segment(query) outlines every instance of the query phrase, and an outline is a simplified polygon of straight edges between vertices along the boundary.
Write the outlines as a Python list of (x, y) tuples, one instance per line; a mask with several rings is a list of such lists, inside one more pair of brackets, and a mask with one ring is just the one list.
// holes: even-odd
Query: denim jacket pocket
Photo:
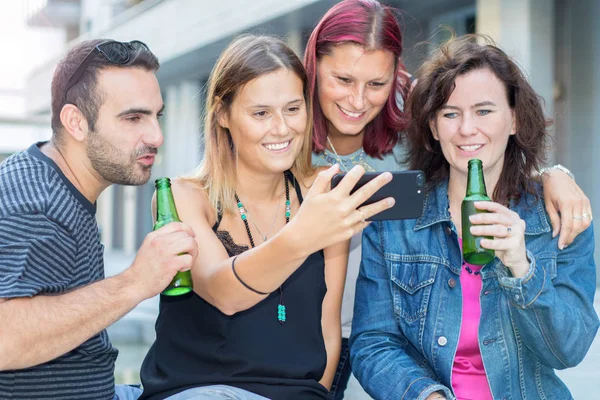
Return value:
[(557, 273), (556, 254), (547, 252), (535, 254), (534, 255), (537, 265), (542, 265), (548, 274), (548, 278), (552, 280), (557, 277)]
[(394, 302), (394, 312), (399, 322), (403, 321), (410, 324), (422, 318), (426, 315), (429, 299), (431, 294), (432, 286), (435, 280), (438, 264), (430, 262), (416, 261), (397, 261), (390, 257), (392, 287)]

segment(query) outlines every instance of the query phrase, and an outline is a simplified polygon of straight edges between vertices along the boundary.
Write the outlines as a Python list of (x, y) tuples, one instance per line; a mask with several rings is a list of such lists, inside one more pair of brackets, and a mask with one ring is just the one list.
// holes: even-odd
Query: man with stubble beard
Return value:
[(97, 197), (111, 184), (140, 185), (148, 182), (157, 149), (164, 142), (159, 122), (164, 106), (155, 73), (160, 64), (146, 45), (138, 41), (124, 43), (111, 40), (93, 40), (80, 43), (58, 64), (52, 82), (52, 136), (51, 141), (33, 144), (28, 150), (13, 155), (0, 165), (0, 322), (0, 398), (21, 399), (121, 399), (136, 398), (135, 388), (114, 385), (114, 367), (117, 351), (110, 343), (105, 329), (142, 301), (158, 294), (167, 286), (177, 271), (190, 269), (197, 254), (193, 231), (186, 224), (172, 223), (147, 235), (131, 266), (119, 275), (105, 279), (102, 246), (95, 217)]

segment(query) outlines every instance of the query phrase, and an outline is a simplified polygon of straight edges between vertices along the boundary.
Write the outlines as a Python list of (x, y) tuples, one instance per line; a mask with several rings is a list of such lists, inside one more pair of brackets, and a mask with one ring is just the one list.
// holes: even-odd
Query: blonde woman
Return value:
[(340, 310), (348, 253), (348, 239), (366, 226), (365, 219), (391, 206), (392, 199), (356, 209), (368, 196), (390, 180), (390, 174), (384, 174), (351, 196), (350, 191), (365, 169), (354, 168), (336, 189), (329, 191), (331, 177), (340, 170), (337, 165), (317, 173), (311, 166), (311, 120), (307, 80), (301, 61), (282, 41), (269, 37), (244, 36), (236, 40), (222, 53), (211, 74), (207, 98), (206, 135), (204, 160), (195, 176), (174, 181), (173, 191), (181, 219), (194, 229), (200, 254), (192, 269), (194, 292), (188, 298), (172, 300), (163, 297), (156, 326), (157, 338), (142, 366), (143, 399), (203, 399), (224, 398), (265, 399), (326, 399), (338, 361), (341, 337)]

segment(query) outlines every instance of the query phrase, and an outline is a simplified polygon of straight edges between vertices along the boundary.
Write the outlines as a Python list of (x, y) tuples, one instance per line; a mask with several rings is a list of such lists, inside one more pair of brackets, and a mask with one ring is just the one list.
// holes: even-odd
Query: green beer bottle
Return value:
[[(153, 229), (156, 230), (171, 222), (181, 222), (178, 215), (172, 193), (170, 179), (166, 177), (156, 179), (155, 183), (156, 191), (157, 212), (156, 221)], [(193, 288), (193, 283), (190, 270), (183, 272), (177, 272), (172, 281), (162, 293), (163, 295), (172, 296), (179, 296), (190, 292)]]
[[(481, 237), (477, 237), (471, 234), (470, 230), (471, 224), (469, 217), (474, 214), (488, 212), (486, 211), (475, 209), (474, 202), (479, 201), (491, 201), (487, 195), (486, 190), (483, 172), (482, 161), (478, 159), (471, 159), (468, 163), (468, 178), (466, 194), (461, 206), (462, 228), (462, 244), (463, 258), (467, 263), (475, 265), (484, 265), (494, 260), (495, 254), (493, 250), (482, 248), (480, 244)], [(484, 237), (487, 239), (494, 239), (491, 237)]]

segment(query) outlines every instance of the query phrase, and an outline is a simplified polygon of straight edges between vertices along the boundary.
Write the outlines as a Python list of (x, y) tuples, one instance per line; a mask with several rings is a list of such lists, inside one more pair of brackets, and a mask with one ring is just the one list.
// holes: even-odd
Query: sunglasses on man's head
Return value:
[(92, 56), (97, 52), (103, 55), (110, 63), (117, 65), (122, 65), (129, 62), (137, 52), (144, 50), (150, 51), (148, 47), (145, 43), (136, 40), (129, 42), (121, 42), (110, 40), (96, 45), (86, 56), (82, 61), (69, 79), (64, 94), (64, 102), (67, 103), (67, 93), (79, 80), (93, 58)]

